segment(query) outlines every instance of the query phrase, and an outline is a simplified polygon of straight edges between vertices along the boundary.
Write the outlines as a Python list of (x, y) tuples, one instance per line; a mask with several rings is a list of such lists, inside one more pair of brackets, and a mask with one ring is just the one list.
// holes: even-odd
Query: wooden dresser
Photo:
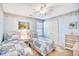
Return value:
[(79, 35), (65, 35), (65, 48), (71, 50), (73, 50), (73, 46), (74, 46), (77, 40), (79, 40)]

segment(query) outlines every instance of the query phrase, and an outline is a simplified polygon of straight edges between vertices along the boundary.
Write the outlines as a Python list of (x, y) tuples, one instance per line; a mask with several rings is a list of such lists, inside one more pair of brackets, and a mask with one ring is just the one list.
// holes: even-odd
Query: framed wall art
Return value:
[(27, 29), (25, 30), (30, 29), (29, 24), (29, 22), (21, 22), (21, 20), (18, 24), (18, 26), (19, 24), (18, 29)]

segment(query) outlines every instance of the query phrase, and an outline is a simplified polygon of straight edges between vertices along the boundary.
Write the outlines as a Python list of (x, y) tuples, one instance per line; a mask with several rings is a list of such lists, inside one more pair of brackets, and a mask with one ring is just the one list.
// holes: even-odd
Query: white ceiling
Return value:
[(52, 3), (47, 3), (45, 9), (45, 14), (43, 15), (44, 14), (40, 14), (40, 7), (43, 6), (43, 3), (5, 3), (4, 2), (3, 7), (4, 12), (8, 13), (12, 13), (13, 14), (26, 16), (36, 18), (42, 19), (46, 19), (60, 15), (71, 11), (75, 11), (75, 10), (79, 9), (78, 5), (79, 7), (79, 4), (75, 3), (77, 4), (73, 4), (65, 3), (66, 4), (62, 3), (54, 3), (50, 4)]

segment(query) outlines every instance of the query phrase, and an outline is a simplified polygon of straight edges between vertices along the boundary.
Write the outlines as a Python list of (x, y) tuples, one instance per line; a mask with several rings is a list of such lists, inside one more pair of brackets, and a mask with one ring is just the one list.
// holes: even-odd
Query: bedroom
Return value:
[(79, 37), (79, 6), (78, 8), (79, 4), (77, 3), (4, 3), (0, 4), (0, 28), (1, 26), (0, 30), (1, 34), (0, 32), (0, 53), (1, 57), (3, 55), (9, 56), (7, 55), (11, 56), (15, 55), (20, 56), (39, 56), (43, 55), (44, 57), (44, 55), (49, 56), (75, 56), (73, 55), (79, 56), (79, 52), (78, 48), (79, 40), (78, 41)]

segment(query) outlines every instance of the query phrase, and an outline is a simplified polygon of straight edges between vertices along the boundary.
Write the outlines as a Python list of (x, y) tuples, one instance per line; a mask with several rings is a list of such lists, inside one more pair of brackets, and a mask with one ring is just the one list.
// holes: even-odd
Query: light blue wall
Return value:
[(2, 5), (0, 3), (0, 44), (3, 38), (3, 16)]
[[(45, 27), (45, 31), (44, 31), (46, 36), (48, 35), (48, 32), (52, 33), (54, 28), (55, 29), (56, 27), (51, 28), (51, 32), (50, 29), (49, 29), (51, 25), (53, 26), (55, 23), (52, 22), (52, 21), (57, 20), (58, 21), (58, 43), (59, 45), (64, 46), (65, 45), (65, 35), (71, 35), (71, 30), (69, 29), (69, 25), (71, 22), (78, 22), (79, 23), (79, 10), (77, 10), (76, 12), (74, 11), (74, 12), (71, 12), (67, 14), (64, 14), (62, 16), (59, 16), (55, 18), (52, 18), (52, 19), (48, 19), (48, 21), (45, 22), (45, 26), (44, 27)], [(73, 31), (74, 35), (79, 35), (79, 25), (78, 25), (78, 28), (74, 30), (74, 32)], [(52, 23), (51, 22), (52, 22)], [(51, 23), (51, 24), (50, 23)]]
[[(61, 16), (59, 19), (59, 41), (60, 45), (64, 45), (65, 43), (65, 35), (73, 35), (71, 33), (71, 29), (69, 28), (69, 24), (72, 22), (78, 22), (79, 24), (79, 11), (75, 12), (74, 12)], [(79, 27), (76, 29), (74, 29), (73, 34), (74, 35), (79, 35)]]
[[(71, 33), (71, 29), (69, 29), (69, 24), (72, 22), (79, 22), (78, 16), (67, 16), (69, 17), (64, 17), (59, 20), (59, 43), (62, 43), (64, 46), (65, 40), (65, 35), (72, 35)], [(75, 29), (74, 28), (73, 35), (78, 35), (79, 35), (79, 28)]]

